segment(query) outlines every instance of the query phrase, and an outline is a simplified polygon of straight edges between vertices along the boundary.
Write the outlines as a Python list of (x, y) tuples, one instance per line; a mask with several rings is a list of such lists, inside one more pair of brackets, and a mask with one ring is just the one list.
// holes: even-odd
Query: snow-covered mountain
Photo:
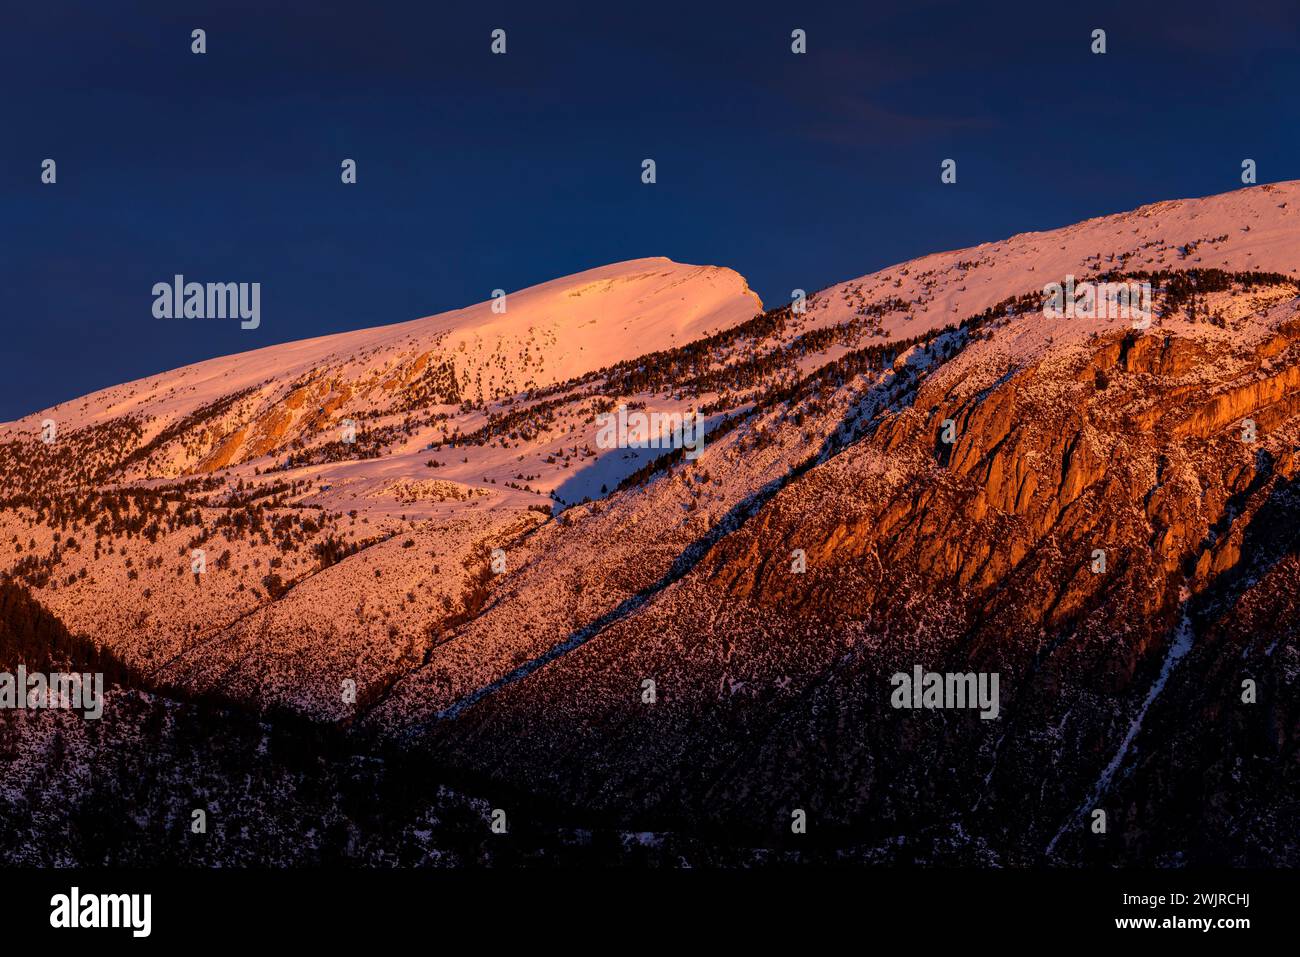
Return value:
[[(645, 259), (581, 273), (454, 313), (213, 360), (78, 399), (2, 427), (0, 565), (70, 627), (111, 649), (156, 689), (296, 713), (375, 734), (580, 811), (777, 839), (798, 807), (863, 859), (989, 862), (1300, 858), (1300, 837), (1285, 798), (1296, 782), (1296, 710), (1300, 404), (1300, 183), (1284, 183), (1142, 209), (913, 261), (815, 292), (806, 306), (765, 311), (733, 271)], [(914, 668), (1000, 675), (1000, 716), (892, 707), (890, 677)], [(709, 425), (702, 455), (601, 446), (600, 415), (619, 407), (701, 415)], [(1057, 318), (1044, 311), (1044, 286), (1072, 281), (1147, 285), (1152, 314)], [(1098, 806), (1112, 813), (1111, 837), (1092, 840), (1086, 819)], [(60, 423), (55, 443), (39, 441), (44, 418)], [(1249, 837), (1230, 837), (1243, 816), (1255, 823)]]
[(738, 274), (725, 268), (682, 265), (663, 258), (647, 258), (605, 266), (501, 296), (463, 309), (392, 325), (277, 345), (198, 363), (71, 400), (0, 427), (0, 436), (39, 435), (42, 421), (52, 419), (62, 431), (133, 421), (149, 454), (130, 471), (145, 478), (207, 472), (272, 454), (332, 427), (345, 418), (362, 419), (376, 427), (440, 405), (481, 404), (551, 385), (636, 356), (677, 345), (751, 318), (763, 305)]

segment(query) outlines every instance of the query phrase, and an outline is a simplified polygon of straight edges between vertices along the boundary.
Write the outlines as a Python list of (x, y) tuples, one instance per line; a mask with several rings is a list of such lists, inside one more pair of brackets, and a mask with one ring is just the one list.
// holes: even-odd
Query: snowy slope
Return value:
[[(277, 345), (199, 363), (97, 392), (0, 426), (0, 438), (36, 435), (44, 418), (53, 418), (64, 431), (128, 416), (140, 421), (147, 441), (187, 418), (237, 396), (216, 416), (204, 416), (202, 425), (214, 427), (201, 445), (211, 456), (203, 468), (217, 467), (273, 451), (297, 434), (349, 416), (366, 417), (393, 411), (404, 392), (442, 363), (449, 364), (461, 397), (477, 403), (552, 384), (628, 358), (672, 346), (748, 319), (763, 308), (761, 302), (737, 273), (725, 268), (683, 265), (658, 257), (611, 264), (507, 294), (503, 307), (493, 299), (463, 309), (402, 323)], [(179, 451), (158, 461), (160, 474), (183, 471), (197, 464)], [(234, 446), (221, 449), (217, 442), (234, 437)]]
[(1204, 198), (1165, 201), (1049, 231), (1026, 233), (964, 249), (932, 254), (826, 288), (809, 299), (808, 328), (845, 321), (871, 305), (898, 298), (901, 307), (884, 313), (881, 327), (892, 336), (916, 335), (980, 312), (1007, 297), (1062, 281), (1068, 273), (1081, 280), (1113, 269), (1140, 270), (1207, 268), (1272, 271), (1300, 276), (1300, 180), (1233, 191)]

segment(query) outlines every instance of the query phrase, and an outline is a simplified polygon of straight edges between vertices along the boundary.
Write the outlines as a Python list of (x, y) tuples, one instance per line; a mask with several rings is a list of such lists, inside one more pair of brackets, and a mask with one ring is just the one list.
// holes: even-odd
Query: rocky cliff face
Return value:
[[(868, 859), (979, 862), (1266, 862), (1296, 855), (1296, 631), (1286, 606), (1297, 566), (1295, 492), (1300, 355), (1295, 288), (1286, 284), (1252, 307), (1257, 326), (1229, 340), (1173, 318), (1150, 330), (1055, 330), (1030, 351), (1010, 354), (996, 320), (970, 333), (955, 352), (939, 338), (918, 348), (911, 376), (879, 375), (846, 384), (828, 410), (811, 398), (785, 412), (787, 424), (804, 411), (831, 440), (816, 463), (723, 515), (716, 534), (681, 542), (701, 552), (661, 587), (642, 586), (610, 613), (568, 619), (533, 646), (569, 638), (571, 648), (430, 726), (438, 746), (457, 760), (577, 806), (765, 841), (788, 839), (791, 811), (804, 809), (822, 840)], [(1001, 713), (990, 721), (969, 710), (899, 710), (891, 705), (891, 676), (924, 670), (999, 675)], [(633, 506), (614, 499), (606, 516), (583, 517), (568, 533), (602, 540), (602, 572), (656, 562), (623, 542)], [(1246, 836), (1228, 818), (1240, 812), (1255, 822)], [(1092, 831), (1098, 809), (1108, 815), (1105, 833)], [(645, 680), (654, 681), (655, 703), (642, 700)], [(508, 594), (496, 613), (512, 615)]]

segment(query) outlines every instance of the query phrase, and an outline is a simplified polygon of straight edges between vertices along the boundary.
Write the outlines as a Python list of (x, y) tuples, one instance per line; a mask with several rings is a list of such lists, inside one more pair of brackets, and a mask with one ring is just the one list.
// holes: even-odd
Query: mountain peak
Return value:
[(542, 388), (636, 356), (669, 348), (751, 318), (763, 307), (742, 276), (724, 267), (680, 264), (661, 256), (605, 265), (500, 295), (464, 308), (389, 325), (279, 344), (201, 362), (89, 394), (0, 427), (0, 435), (34, 434), (44, 419), (53, 419), (62, 430), (101, 425), (126, 416), (137, 422), (148, 442), (198, 416), (206, 422), (205, 454), (174, 456), (159, 456), (160, 474), (221, 467), (274, 451), (308, 430), (345, 417), (373, 419), (399, 413), (405, 392), (420, 391), (419, 402), (436, 393), (447, 404), (497, 401), (531, 389)]

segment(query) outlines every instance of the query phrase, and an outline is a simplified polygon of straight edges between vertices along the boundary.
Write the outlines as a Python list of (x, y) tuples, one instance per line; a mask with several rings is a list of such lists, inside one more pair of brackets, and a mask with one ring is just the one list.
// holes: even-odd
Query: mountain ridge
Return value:
[[(617, 360), (519, 391), (449, 402), (432, 387), (355, 388), (374, 411), (351, 444), (334, 437), (357, 379), (280, 377), (279, 401), (322, 416), (249, 430), (238, 393), (207, 419), (148, 435), (106, 423), (70, 429), (48, 447), (29, 435), (0, 443), (0, 571), (23, 580), (60, 619), (109, 648), (158, 690), (283, 710), (376, 735), (561, 806), (693, 830), (734, 828), (775, 839), (798, 807), (871, 858), (1052, 863), (1222, 855), (1234, 813), (1265, 823), (1238, 860), (1299, 853), (1284, 808), (1296, 755), (1297, 626), (1284, 618), (1266, 645), (1253, 629), (1300, 587), (1294, 482), (1300, 463), (1300, 231), (1290, 226), (1295, 183), (1149, 207), (1022, 239), (925, 257), (814, 293), (804, 311), (785, 305), (712, 329), (713, 310), (691, 312), (707, 334), (677, 345), (662, 324), (653, 350)], [(888, 679), (913, 669), (1001, 674), (1000, 718), (892, 710)], [(597, 418), (620, 405), (705, 416), (711, 424), (700, 457), (599, 445)], [(1150, 285), (1152, 316), (1046, 314), (1042, 288), (1067, 277)], [(1092, 800), (1133, 825), (1090, 845), (1084, 817)], [(1231, 713), (1220, 740), (1188, 754), (1180, 727), (1206, 728)], [(1241, 681), (1256, 680), (1268, 703), (1253, 708), (1238, 699)], [(1133, 809), (1137, 796), (1186, 826), (1178, 829)], [(635, 295), (602, 321), (611, 329), (637, 315)], [(738, 313), (749, 302), (739, 275), (724, 299)], [(1250, 777), (1233, 791), (1234, 758), (1249, 753)], [(925, 848), (897, 849), (895, 834), (926, 834)], [(599, 296), (608, 277), (560, 288)], [(243, 428), (229, 460), (211, 460)], [(207, 553), (206, 570), (192, 571), (193, 549)], [(1207, 805), (1200, 787), (1232, 796)]]

